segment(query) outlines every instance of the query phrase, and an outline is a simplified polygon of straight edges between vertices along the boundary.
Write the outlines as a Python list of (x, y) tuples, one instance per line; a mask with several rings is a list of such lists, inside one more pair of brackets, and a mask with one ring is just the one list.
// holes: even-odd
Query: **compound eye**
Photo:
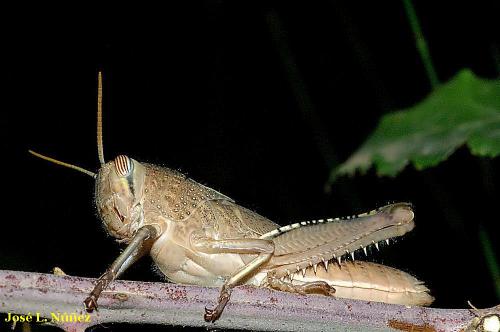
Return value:
[(116, 171), (119, 176), (123, 176), (123, 177), (127, 176), (131, 174), (133, 170), (133, 164), (132, 159), (124, 155), (120, 155), (115, 158), (114, 162)]

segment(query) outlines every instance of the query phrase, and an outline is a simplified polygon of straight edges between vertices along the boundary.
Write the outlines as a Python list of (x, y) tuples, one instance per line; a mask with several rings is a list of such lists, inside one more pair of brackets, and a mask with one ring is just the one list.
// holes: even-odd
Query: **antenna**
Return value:
[(105, 164), (103, 149), (102, 126), (102, 74), (100, 70), (98, 73), (98, 86), (97, 109), (97, 141), (98, 157), (101, 165)]
[[(102, 74), (99, 70), (98, 75), (98, 87), (97, 110), (97, 141), (98, 155), (101, 165), (104, 165), (105, 163), (103, 151), (102, 132)], [(92, 177), (96, 179), (96, 174), (81, 167), (75, 165), (60, 161), (50, 157), (43, 155), (31, 150), (28, 150), (29, 153), (37, 157), (56, 164), (79, 171)]]
[(73, 169), (88, 175), (94, 178), (96, 178), (96, 173), (94, 173), (78, 166), (63, 162), (44, 155), (43, 155), (31, 150), (28, 150), (29, 153), (35, 156), (53, 163), (69, 168)]

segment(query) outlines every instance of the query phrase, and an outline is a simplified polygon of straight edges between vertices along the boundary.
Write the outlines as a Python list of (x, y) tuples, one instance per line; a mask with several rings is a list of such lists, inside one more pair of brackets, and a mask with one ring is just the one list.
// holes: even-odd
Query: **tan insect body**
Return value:
[[(98, 148), (101, 167), (96, 174), (33, 152), (37, 156), (59, 164), (79, 170), (94, 177), (96, 181), (95, 199), (99, 215), (108, 233), (119, 241), (129, 244), (125, 250), (99, 279), (93, 291), (85, 301), (88, 311), (97, 308), (97, 300), (102, 290), (140, 257), (149, 253), (161, 272), (172, 282), (222, 288), (216, 308), (206, 310), (205, 320), (214, 321), (219, 318), (230, 296), (231, 289), (237, 285), (246, 284), (305, 294), (316, 293), (367, 300), (410, 305), (428, 305), (433, 300), (425, 286), (415, 278), (401, 271), (374, 263), (355, 261), (354, 251), (367, 253), (366, 248), (393, 237), (400, 236), (414, 228), (413, 211), (408, 203), (392, 204), (350, 220), (326, 219), (297, 223), (282, 227), (262, 216), (237, 204), (230, 198), (187, 177), (176, 171), (141, 162), (121, 155), (106, 164), (102, 150), (102, 82), (99, 73), (98, 118)], [(348, 256), (354, 262), (345, 262)]]

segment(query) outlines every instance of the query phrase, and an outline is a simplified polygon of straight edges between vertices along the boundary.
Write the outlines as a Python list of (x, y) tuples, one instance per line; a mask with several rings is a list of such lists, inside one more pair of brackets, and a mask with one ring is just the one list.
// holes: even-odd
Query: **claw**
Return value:
[(217, 310), (213, 309), (209, 309), (205, 307), (205, 309), (204, 320), (207, 322), (215, 322), (218, 318), (220, 315), (221, 314), (217, 315), (215, 312)]
[(98, 308), (96, 300), (94, 296), (90, 296), (86, 298), (84, 302), (85, 310), (89, 313), (91, 313)]
[(207, 322), (214, 322), (218, 319), (219, 319), (226, 305), (230, 298), (230, 291), (224, 288), (222, 289), (219, 297), (217, 306), (213, 309), (211, 309), (205, 308), (204, 320)]

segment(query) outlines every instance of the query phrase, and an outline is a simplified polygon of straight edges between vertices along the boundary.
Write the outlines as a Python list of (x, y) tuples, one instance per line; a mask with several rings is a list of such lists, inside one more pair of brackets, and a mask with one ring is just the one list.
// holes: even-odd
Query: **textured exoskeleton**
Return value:
[[(392, 204), (349, 220), (329, 219), (308, 221), (281, 227), (268, 219), (235, 203), (232, 199), (187, 177), (176, 171), (137, 161), (122, 154), (109, 162), (104, 162), (102, 150), (101, 115), (101, 80), (99, 79), (98, 126), (98, 147), (101, 166), (97, 174), (33, 153), (42, 158), (83, 171), (96, 179), (95, 199), (98, 212), (109, 234), (128, 246), (99, 279), (93, 291), (85, 301), (88, 311), (96, 309), (98, 296), (106, 286), (139, 258), (148, 253), (168, 280), (178, 283), (220, 287), (221, 291), (217, 306), (213, 309), (206, 309), (205, 320), (214, 321), (220, 316), (234, 286), (245, 284), (304, 294), (314, 293), (374, 301), (412, 305), (429, 305), (433, 300), (426, 287), (419, 281), (405, 272), (370, 262), (354, 261), (354, 252), (372, 245), (378, 247), (378, 242), (402, 235), (414, 228), (414, 214), (409, 203)], [(351, 256), (351, 261), (341, 260)]]

